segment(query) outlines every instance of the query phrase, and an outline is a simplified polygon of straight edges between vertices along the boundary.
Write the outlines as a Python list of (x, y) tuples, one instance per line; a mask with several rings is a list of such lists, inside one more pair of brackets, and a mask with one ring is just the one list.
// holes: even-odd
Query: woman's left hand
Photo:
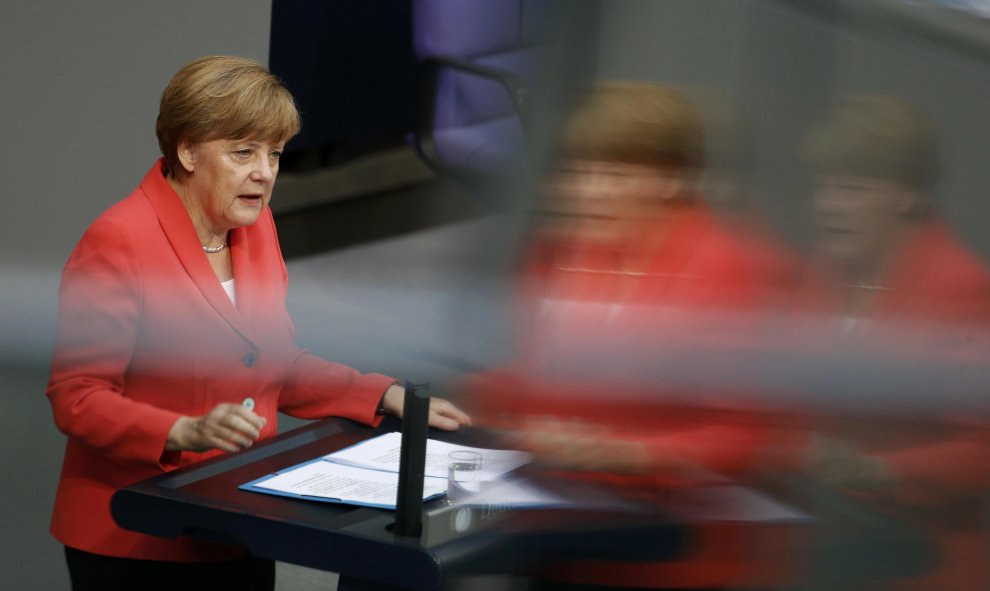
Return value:
[(805, 471), (820, 482), (831, 488), (865, 492), (878, 492), (889, 491), (894, 488), (894, 483), (885, 462), (878, 458), (864, 454), (849, 443), (840, 439), (817, 433), (811, 433), (803, 460)]
[[(472, 424), (469, 416), (449, 401), (444, 399), (431, 397), (428, 421), (429, 426), (448, 431), (458, 430), (462, 426), (468, 426)], [(391, 385), (383, 397), (383, 407), (386, 413), (401, 418), (403, 414), (404, 399), (405, 393), (404, 388), (398, 385)]]

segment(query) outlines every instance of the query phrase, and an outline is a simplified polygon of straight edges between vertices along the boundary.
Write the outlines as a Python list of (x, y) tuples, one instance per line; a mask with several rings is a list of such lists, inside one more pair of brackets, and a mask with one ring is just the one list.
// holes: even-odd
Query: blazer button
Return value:
[(248, 353), (243, 357), (243, 362), (245, 366), (250, 368), (255, 364), (256, 358), (253, 353)]
[(242, 402), (242, 406), (248, 410), (253, 411), (255, 407), (255, 402), (253, 398), (247, 396)]

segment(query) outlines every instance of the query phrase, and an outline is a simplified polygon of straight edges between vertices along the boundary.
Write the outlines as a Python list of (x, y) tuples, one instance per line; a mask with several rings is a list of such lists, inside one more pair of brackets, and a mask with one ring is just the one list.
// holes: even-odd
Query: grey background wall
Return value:
[(990, 183), (990, 167), (985, 165), (990, 124), (985, 108), (990, 100), (990, 48), (990, 25), (947, 10), (919, 8), (897, 0), (821, 2), (817, 0), (603, 0), (597, 77), (647, 79), (718, 93), (735, 102), (752, 124), (753, 195), (767, 204), (767, 214), (785, 236), (800, 244), (808, 243), (812, 226), (807, 204), (809, 184), (798, 157), (799, 142), (811, 123), (835, 101), (855, 93), (898, 95), (928, 111), (939, 131), (943, 176), (937, 195), (941, 209), (964, 240), (990, 261), (990, 238), (983, 228), (990, 217), (990, 200), (984, 195)]
[(153, 130), (159, 94), (171, 75), (184, 63), (204, 54), (231, 53), (267, 61), (271, 0), (172, 0), (165, 2), (122, 0), (79, 2), (51, 0), (4, 0), (0, 22), (0, 175), (3, 187), (0, 223), (0, 458), (0, 567), (4, 589), (68, 589), (60, 548), (48, 535), (47, 528), (64, 439), (53, 426), (44, 392), (59, 270), (86, 226), (101, 211), (130, 192), (159, 154)]
[(644, 79), (677, 85), (695, 96), (713, 96), (732, 104), (749, 121), (752, 132), (753, 197), (766, 203), (767, 214), (785, 236), (798, 243), (807, 240), (812, 221), (800, 198), (803, 175), (794, 151), (812, 118), (829, 104), (834, 30), (819, 19), (763, 0), (666, 0), (660, 3), (647, 0), (604, 1), (597, 78)]

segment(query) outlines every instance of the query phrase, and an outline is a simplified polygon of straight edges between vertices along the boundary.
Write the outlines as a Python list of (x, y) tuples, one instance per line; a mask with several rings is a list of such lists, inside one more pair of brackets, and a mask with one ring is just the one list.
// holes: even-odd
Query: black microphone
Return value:
[(430, 400), (429, 383), (415, 384), (406, 380), (402, 424), (402, 432), (395, 526), (395, 534), (403, 536), (420, 536), (422, 529), (422, 512), (429, 410)]

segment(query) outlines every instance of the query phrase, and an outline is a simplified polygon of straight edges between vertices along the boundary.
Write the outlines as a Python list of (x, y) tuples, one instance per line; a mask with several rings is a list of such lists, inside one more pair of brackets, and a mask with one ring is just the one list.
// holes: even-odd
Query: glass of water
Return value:
[(448, 499), (453, 502), (460, 501), (481, 491), (482, 455), (478, 452), (463, 450), (457, 450), (448, 453)]

